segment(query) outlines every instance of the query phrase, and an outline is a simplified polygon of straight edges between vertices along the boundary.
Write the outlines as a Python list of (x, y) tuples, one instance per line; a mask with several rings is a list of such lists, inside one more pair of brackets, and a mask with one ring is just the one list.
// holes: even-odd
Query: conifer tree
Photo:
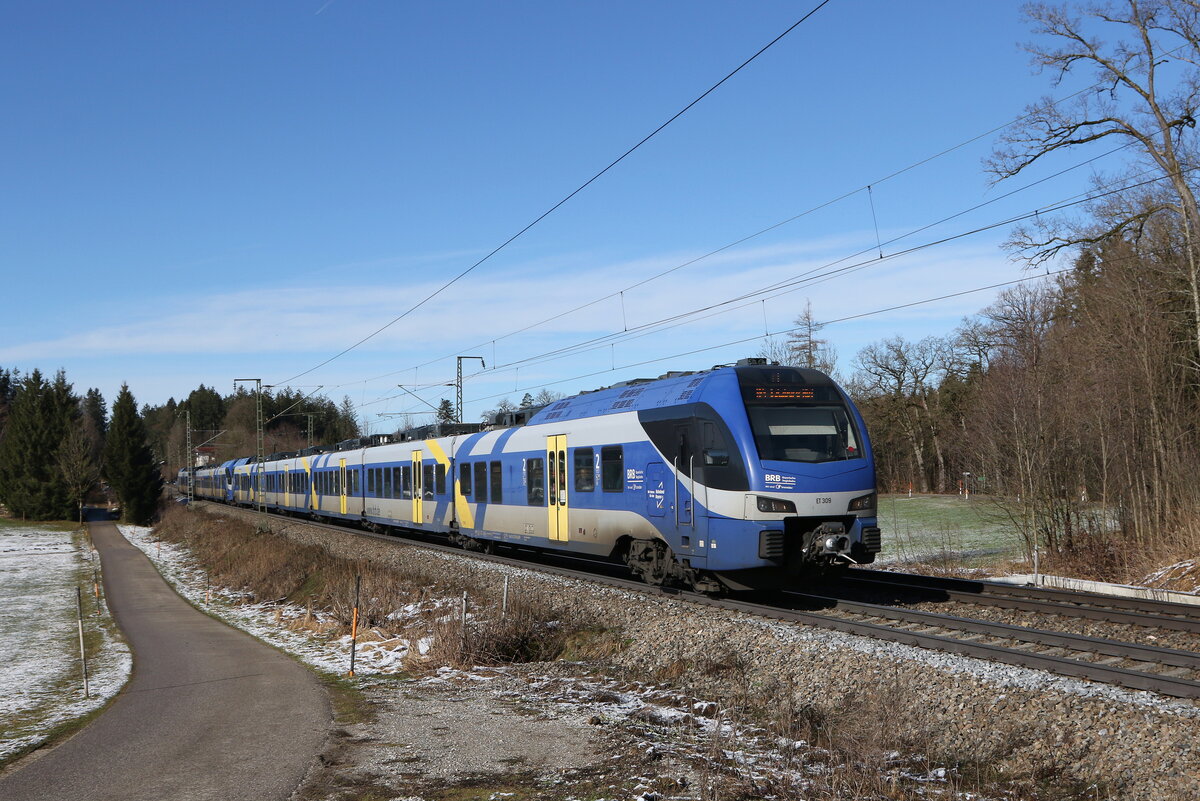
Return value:
[(138, 525), (145, 525), (151, 521), (155, 513), (162, 486), (161, 476), (149, 445), (145, 425), (138, 413), (135, 400), (127, 385), (123, 384), (119, 394), (112, 408), (112, 418), (104, 450), (105, 473), (119, 500), (124, 521)]
[(96, 388), (91, 388), (86, 391), (83, 403), (83, 413), (90, 419), (95, 431), (102, 437), (107, 433), (108, 421), (108, 414), (107, 405), (100, 390)]
[(20, 375), (18, 370), (9, 371), (0, 367), (0, 440), (2, 440), (14, 395), (20, 380)]
[(103, 448), (108, 426), (108, 412), (107, 405), (100, 390), (96, 388), (92, 388), (87, 391), (82, 404), (83, 418), (81, 422), (83, 430), (87, 436), (93, 461), (96, 465), (100, 466), (103, 455)]
[(34, 370), (21, 383), (14, 397), (4, 438), (0, 445), (0, 498), (13, 514), (36, 520), (74, 517), (70, 494), (57, 465), (57, 456), (60, 445), (73, 420), (77, 401), (62, 371), (57, 374), (54, 384), (47, 384), (38, 370)]

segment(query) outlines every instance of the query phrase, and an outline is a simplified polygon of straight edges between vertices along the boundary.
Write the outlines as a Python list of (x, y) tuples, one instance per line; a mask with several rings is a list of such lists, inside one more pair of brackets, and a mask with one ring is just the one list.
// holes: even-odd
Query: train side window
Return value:
[(374, 495), (376, 490), (375, 488), (376, 472), (374, 468), (368, 469), (367, 488), (368, 495)]
[(446, 467), (444, 464), (438, 463), (435, 468), (436, 482), (436, 493), (438, 496), (442, 496), (446, 495)]
[(527, 503), (531, 506), (545, 506), (545, 479), (544, 460), (540, 458), (532, 458), (527, 461)]
[(491, 503), (502, 503), (502, 464), (498, 461), (492, 461), (490, 464), (490, 477), (491, 481), (490, 491)]
[(433, 464), (424, 464), (422, 471), (422, 476), (421, 491), (424, 498), (428, 499), (433, 497), (434, 483), (434, 468)]
[(484, 503), (488, 502), (487, 482), (487, 462), (477, 462), (474, 466), (474, 484), (476, 488), (476, 502), (480, 503)]
[(693, 466), (692, 461), (694, 457), (692, 451), (689, 434), (690, 424), (676, 425), (676, 451), (679, 469), (686, 471), (689, 476)]
[(623, 450), (621, 446), (605, 446), (601, 450), (602, 487), (604, 492), (622, 492), (624, 487)]
[(411, 465), (405, 465), (398, 469), (401, 471), (401, 485), (402, 489), (401, 496), (402, 499), (412, 499), (413, 495), (412, 488), (412, 469)]
[(382, 497), (387, 498), (393, 498), (393, 490), (392, 473), (390, 469), (385, 468), (382, 470), (383, 486), (383, 492)]
[(350, 473), (352, 489), (351, 492), (354, 496), (358, 496), (362, 494), (361, 489), (361, 481), (360, 470), (357, 468), (353, 468)]
[(459, 473), (460, 492), (465, 497), (470, 497), (472, 493), (472, 478), (471, 465), (466, 463), (461, 463)]
[(593, 448), (575, 448), (574, 453), (574, 490), (580, 492), (590, 492), (595, 490), (594, 452)]

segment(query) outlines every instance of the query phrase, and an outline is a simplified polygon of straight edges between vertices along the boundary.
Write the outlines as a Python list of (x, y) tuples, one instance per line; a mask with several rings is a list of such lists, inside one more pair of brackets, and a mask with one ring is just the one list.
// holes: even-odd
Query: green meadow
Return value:
[(882, 562), (953, 561), (969, 567), (983, 566), (1021, 557), (1023, 553), (1021, 538), (1003, 503), (987, 496), (973, 495), (969, 500), (959, 495), (894, 495), (880, 495), (878, 513), (879, 526), (882, 530), (883, 550), (877, 561)]

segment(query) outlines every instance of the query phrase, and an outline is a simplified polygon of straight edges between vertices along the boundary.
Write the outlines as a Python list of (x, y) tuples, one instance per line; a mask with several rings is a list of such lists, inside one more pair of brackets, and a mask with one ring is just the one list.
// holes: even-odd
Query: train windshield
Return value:
[(815, 463), (862, 458), (862, 454), (850, 416), (843, 405), (783, 405), (775, 403), (769, 405), (747, 404), (747, 410), (760, 458), (767, 460)]

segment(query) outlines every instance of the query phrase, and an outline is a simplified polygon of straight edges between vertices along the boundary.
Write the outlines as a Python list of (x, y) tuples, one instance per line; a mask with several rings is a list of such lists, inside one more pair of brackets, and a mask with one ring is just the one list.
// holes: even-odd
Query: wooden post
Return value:
[(502, 618), (506, 617), (509, 593), (509, 578), (506, 574), (504, 580), (502, 602)]
[(93, 569), (93, 585), (96, 602), (96, 615), (100, 616), (100, 589), (97, 570)]
[(468, 596), (466, 591), (464, 591), (462, 597), (461, 615), (460, 636), (460, 657), (465, 655), (466, 648), (467, 622)]
[(349, 677), (354, 677), (355, 671), (357, 627), (359, 615), (359, 600), (361, 579), (361, 575), (356, 575), (354, 600), (352, 620), (351, 659), (350, 664)]
[(90, 698), (90, 691), (83, 628), (82, 601), (82, 590), (77, 585), (77, 619), (79, 643), (82, 667), (85, 698)]

